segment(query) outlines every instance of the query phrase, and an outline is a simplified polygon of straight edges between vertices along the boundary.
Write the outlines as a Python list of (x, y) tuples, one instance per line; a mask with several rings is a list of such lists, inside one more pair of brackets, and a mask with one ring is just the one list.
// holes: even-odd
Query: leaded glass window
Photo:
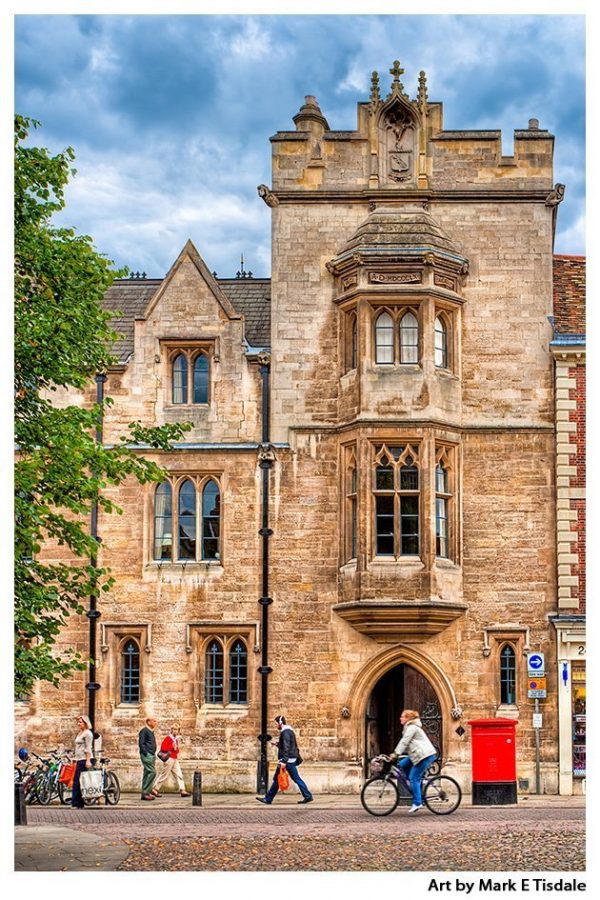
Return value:
[(201, 352), (195, 359), (193, 367), (193, 404), (204, 404), (208, 403), (209, 374), (209, 364), (207, 356)]
[(204, 488), (202, 496), (202, 560), (220, 559), (220, 493), (217, 485), (211, 478)]
[(400, 363), (405, 364), (418, 363), (419, 359), (419, 334), (418, 321), (413, 312), (407, 311), (403, 316), (400, 322)]
[(375, 341), (376, 347), (375, 362), (379, 364), (394, 364), (394, 327), (393, 320), (390, 314), (386, 312), (382, 312), (377, 318), (375, 328)]
[(375, 556), (393, 557), (419, 555), (420, 493), (418, 459), (417, 451), (411, 446), (383, 446), (377, 450), (374, 477), (375, 517)]
[(153, 558), (157, 560), (172, 559), (173, 529), (172, 500), (172, 491), (171, 484), (165, 480), (156, 487), (154, 502), (154, 547)]
[(121, 652), (121, 678), (120, 703), (138, 704), (140, 700), (140, 653), (138, 644), (135, 640), (130, 639), (125, 642)]
[(205, 699), (207, 703), (223, 703), (223, 678), (224, 674), (223, 665), (223, 648), (219, 641), (213, 639), (209, 644), (206, 650), (205, 669)]
[(179, 503), (178, 526), (179, 530), (178, 555), (178, 560), (196, 560), (196, 490), (191, 480), (187, 479), (181, 485), (179, 491)]
[(505, 644), (500, 653), (500, 692), (502, 704), (516, 704), (516, 656), (513, 647), (509, 644)]
[(358, 327), (356, 314), (353, 314), (351, 322), (351, 358), (350, 356), (351, 369), (357, 369), (358, 342)]
[(172, 400), (173, 404), (184, 404), (188, 402), (188, 362), (186, 357), (183, 353), (179, 353), (173, 361), (172, 368)]
[(436, 498), (436, 557), (449, 558), (449, 509), (450, 495), (448, 487), (448, 473), (441, 460), (437, 466), (435, 472)]
[(399, 501), (400, 505), (400, 555), (418, 555), (419, 551), (419, 471), (411, 454), (405, 456), (399, 469), (400, 489)]
[(229, 681), (230, 685), (229, 696), (230, 703), (242, 704), (247, 703), (248, 697), (248, 656), (246, 647), (243, 641), (237, 639), (231, 648), (229, 656)]
[(441, 368), (448, 368), (448, 339), (447, 328), (444, 320), (441, 316), (437, 316), (435, 320), (435, 366)]

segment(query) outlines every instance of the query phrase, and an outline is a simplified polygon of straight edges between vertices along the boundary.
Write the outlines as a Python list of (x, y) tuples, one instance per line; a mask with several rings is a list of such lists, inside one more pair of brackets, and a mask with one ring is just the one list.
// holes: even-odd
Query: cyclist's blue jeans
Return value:
[(422, 806), (421, 780), (424, 774), (432, 763), (436, 760), (438, 754), (433, 754), (414, 765), (412, 763), (408, 757), (401, 759), (397, 764), (408, 778), (413, 796), (413, 805)]
[[(300, 776), (296, 765), (291, 763), (287, 763), (286, 768), (290, 777), (298, 786), (302, 795), (306, 799), (312, 799), (312, 794)], [(279, 789), (277, 777), (279, 772), (279, 766), (277, 766), (274, 775), (272, 783), (268, 791), (265, 796), (265, 800), (269, 803), (271, 803)]]

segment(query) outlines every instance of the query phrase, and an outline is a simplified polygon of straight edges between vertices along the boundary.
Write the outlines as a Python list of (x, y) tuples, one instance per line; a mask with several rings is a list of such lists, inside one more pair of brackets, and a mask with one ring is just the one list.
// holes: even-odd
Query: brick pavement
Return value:
[(585, 809), (581, 807), (478, 807), (462, 806), (450, 816), (437, 816), (425, 811), (414, 817), (407, 815), (406, 808), (399, 808), (392, 816), (381, 818), (371, 817), (361, 808), (357, 797), (353, 808), (319, 808), (317, 804), (300, 808), (296, 805), (248, 808), (169, 807), (113, 808), (74, 810), (59, 807), (29, 808), (29, 823), (63, 825), (93, 833), (127, 837), (146, 837), (158, 834), (162, 837), (240, 835), (249, 836), (327, 834), (366, 835), (404, 833), (443, 832), (458, 832), (468, 829), (494, 830), (517, 826), (535, 829), (551, 827), (571, 831), (581, 831), (585, 824)]
[[(269, 871), (274, 870), (443, 870), (551, 870), (580, 871), (584, 869), (585, 809), (581, 803), (523, 803), (506, 807), (473, 807), (466, 803), (450, 816), (437, 816), (425, 811), (415, 817), (408, 816), (406, 807), (399, 808), (391, 817), (372, 818), (361, 808), (358, 797), (330, 798), (300, 808), (292, 797), (281, 798), (278, 804), (267, 808), (246, 797), (239, 806), (235, 797), (228, 804), (193, 807), (188, 802), (144, 803), (79, 811), (57, 806), (28, 808), (31, 830), (53, 828), (84, 840), (92, 838), (126, 848), (127, 858), (118, 863), (120, 869), (131, 870)], [(26, 868), (35, 868), (35, 854), (29, 846)], [(38, 848), (42, 858), (46, 851), (43, 840)]]

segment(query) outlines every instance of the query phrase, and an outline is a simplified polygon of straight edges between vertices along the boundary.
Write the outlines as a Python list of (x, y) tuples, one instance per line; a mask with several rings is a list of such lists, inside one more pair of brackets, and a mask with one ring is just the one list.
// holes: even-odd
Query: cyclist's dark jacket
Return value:
[(291, 727), (286, 725), (281, 730), (278, 743), (278, 760), (287, 764), (288, 760), (293, 760), (296, 765), (300, 764), (302, 761), (296, 740), (295, 734)]

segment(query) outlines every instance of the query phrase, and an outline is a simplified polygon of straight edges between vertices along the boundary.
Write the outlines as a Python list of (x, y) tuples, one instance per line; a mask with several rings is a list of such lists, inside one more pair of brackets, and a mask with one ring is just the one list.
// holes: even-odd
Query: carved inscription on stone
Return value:
[(395, 284), (416, 283), (421, 283), (421, 273), (379, 273), (373, 272), (369, 274), (369, 283)]
[(358, 277), (356, 274), (352, 274), (346, 276), (341, 279), (341, 287), (344, 292), (353, 286), (358, 285)]
[(449, 277), (443, 275), (435, 274), (434, 277), (434, 282), (435, 284), (453, 291), (456, 289), (455, 280)]

